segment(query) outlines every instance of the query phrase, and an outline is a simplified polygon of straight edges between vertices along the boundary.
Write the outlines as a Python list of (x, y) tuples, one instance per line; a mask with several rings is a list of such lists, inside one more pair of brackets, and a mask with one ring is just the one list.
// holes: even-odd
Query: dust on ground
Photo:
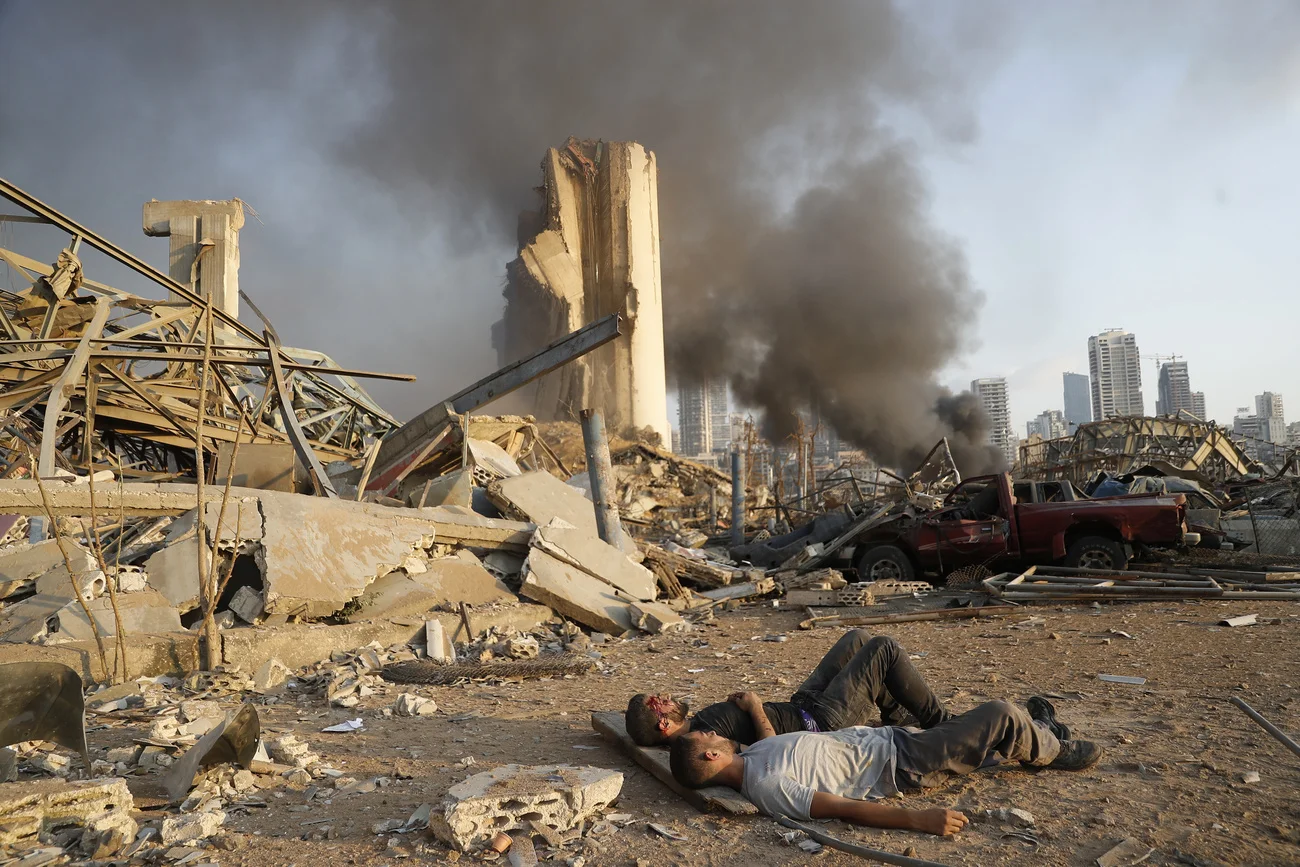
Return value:
[[(1182, 602), (1178, 603), (1026, 608), (1024, 615), (980, 620), (901, 624), (877, 630), (899, 638), (938, 693), (960, 712), (986, 700), (1055, 692), (1060, 719), (1107, 751), (1098, 767), (1085, 772), (1027, 771), (1017, 766), (975, 774), (899, 803), (973, 810), (1016, 807), (1037, 817), (1037, 846), (997, 824), (973, 824), (953, 839), (824, 823), (824, 830), (844, 840), (952, 865), (1087, 865), (1127, 836), (1155, 849), (1147, 864), (1300, 865), (1300, 761), (1226, 700), (1239, 695), (1287, 732), (1299, 730), (1296, 608), (1283, 603)], [(743, 688), (777, 700), (788, 696), (840, 633), (836, 630), (800, 631), (795, 611), (758, 606), (727, 612), (689, 634), (615, 640), (598, 648), (609, 671), (574, 679), (435, 687), (385, 686), (356, 709), (329, 708), (322, 697), (286, 694), (261, 708), (264, 732), (294, 731), (331, 765), (356, 778), (387, 776), (392, 784), (367, 793), (308, 803), (301, 791), (267, 790), (268, 808), (233, 814), (224, 828), (235, 850), (216, 853), (221, 863), (263, 867), (478, 862), (475, 857), (452, 852), (426, 835), (376, 835), (371, 827), (388, 819), (404, 819), (423, 803), (437, 804), (451, 784), (500, 764), (588, 764), (623, 771), (627, 780), (614, 810), (634, 815), (636, 822), (567, 850), (553, 864), (582, 856), (586, 865), (859, 864), (863, 860), (831, 850), (810, 856), (782, 840), (783, 829), (767, 818), (732, 818), (698, 813), (592, 731), (588, 712), (622, 708), (632, 693), (652, 688), (689, 696), (697, 708)], [(404, 690), (433, 698), (440, 708), (435, 717), (385, 718), (381, 712)], [(361, 715), (366, 730), (347, 734), (319, 734), (325, 726)], [(1215, 625), (1225, 616), (1258, 612), (1260, 625), (1230, 629)], [(95, 745), (126, 743), (141, 731), (120, 726)], [(1101, 682), (1100, 673), (1146, 677), (1143, 687)], [(688, 837), (677, 843), (648, 830), (649, 821)], [(1253, 770), (1259, 782), (1241, 782)]]

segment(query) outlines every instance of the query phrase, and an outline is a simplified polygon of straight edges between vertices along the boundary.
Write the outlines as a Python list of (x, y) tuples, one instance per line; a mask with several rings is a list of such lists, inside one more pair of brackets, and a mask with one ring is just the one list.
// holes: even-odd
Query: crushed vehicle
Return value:
[(1088, 499), (1066, 481), (1012, 483), (1009, 473), (968, 478), (945, 496), (943, 508), (923, 514), (904, 513), (866, 528), (856, 540), (851, 561), (862, 581), (912, 580), (922, 572), (943, 576), (964, 567), (1036, 563), (1119, 570), (1125, 569), (1135, 552), (1151, 548), (1178, 548), (1199, 543), (1199, 534), (1187, 532), (1185, 495), (1176, 493), (1131, 495), (1106, 499)]

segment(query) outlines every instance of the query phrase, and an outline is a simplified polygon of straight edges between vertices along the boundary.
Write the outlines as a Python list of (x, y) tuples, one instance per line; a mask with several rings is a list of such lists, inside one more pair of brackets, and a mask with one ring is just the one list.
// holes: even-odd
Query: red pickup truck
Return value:
[(1180, 547), (1200, 541), (1186, 526), (1186, 498), (1181, 494), (1137, 495), (1095, 500), (1084, 498), (1067, 483), (1016, 483), (1014, 489), (1008, 473), (966, 479), (947, 495), (944, 507), (921, 516), (903, 516), (866, 529), (856, 541), (853, 562), (861, 580), (911, 580), (922, 571), (945, 575), (960, 567), (1004, 563), (1047, 563), (1108, 569), (1126, 569), (1133, 547)]

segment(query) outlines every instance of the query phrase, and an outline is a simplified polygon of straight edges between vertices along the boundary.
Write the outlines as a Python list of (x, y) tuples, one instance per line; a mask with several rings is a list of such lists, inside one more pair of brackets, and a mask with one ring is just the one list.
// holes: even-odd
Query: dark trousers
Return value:
[(1035, 766), (1048, 765), (1060, 751), (1060, 742), (1043, 723), (1031, 719), (1024, 709), (1005, 701), (990, 701), (968, 712), (951, 718), (925, 731), (913, 732), (900, 728), (893, 730), (897, 752), (896, 780), (900, 789), (911, 790), (939, 785), (951, 776), (967, 774), (982, 767), (1016, 761)]
[(791, 698), (791, 702), (811, 714), (823, 732), (870, 724), (875, 709), (879, 710), (881, 721), (887, 725), (902, 725), (909, 711), (920, 727), (930, 729), (950, 716), (896, 640), (888, 637), (872, 637), (867, 629), (853, 629), (842, 636)]

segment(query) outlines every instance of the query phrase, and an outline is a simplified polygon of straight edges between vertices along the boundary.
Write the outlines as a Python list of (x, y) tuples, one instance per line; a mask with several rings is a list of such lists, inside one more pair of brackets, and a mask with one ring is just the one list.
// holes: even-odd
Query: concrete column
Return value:
[(185, 200), (145, 202), (143, 209), (143, 228), (146, 236), (170, 238), (169, 276), (205, 298), (210, 298), (218, 309), (237, 319), (239, 312), (238, 272), (240, 263), (238, 236), (244, 222), (243, 203), (236, 199), (227, 201)]
[(731, 527), (731, 543), (732, 547), (743, 545), (745, 541), (744, 529), (745, 519), (745, 500), (744, 467), (743, 456), (737, 448), (731, 452), (732, 496)]
[(617, 494), (602, 414), (594, 409), (582, 409), (580, 414), (588, 472), (594, 505), (598, 535), (605, 542), (626, 551), (626, 538), (622, 530), (617, 504)]

